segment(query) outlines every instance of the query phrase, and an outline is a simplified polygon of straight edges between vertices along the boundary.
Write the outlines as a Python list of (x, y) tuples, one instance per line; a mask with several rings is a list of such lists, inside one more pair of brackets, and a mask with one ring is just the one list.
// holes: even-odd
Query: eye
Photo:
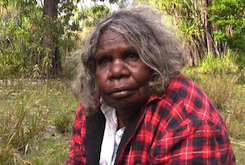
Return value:
[(109, 61), (108, 58), (102, 58), (100, 61), (101, 65), (103, 63), (107, 63)]
[(100, 65), (105, 64), (111, 61), (110, 60), (108, 57), (103, 57), (103, 56), (97, 60), (97, 63)]
[(127, 53), (126, 58), (138, 58), (139, 57), (138, 54), (132, 53)]

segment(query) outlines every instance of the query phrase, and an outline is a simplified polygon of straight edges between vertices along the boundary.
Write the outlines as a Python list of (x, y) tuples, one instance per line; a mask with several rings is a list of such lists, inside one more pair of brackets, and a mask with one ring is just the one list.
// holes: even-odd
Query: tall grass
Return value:
[(198, 71), (201, 73), (211, 73), (209, 72), (216, 73), (235, 73), (238, 71), (239, 67), (239, 65), (235, 63), (237, 56), (234, 52), (228, 51), (226, 55), (219, 58), (213, 56), (209, 54), (202, 59), (198, 67)]
[[(71, 126), (78, 103), (74, 99), (70, 91), (69, 84), (66, 82), (62, 82), (55, 80), (45, 82), (41, 85), (37, 85), (35, 82), (27, 83), (23, 81), (16, 80), (10, 83), (12, 84), (5, 85), (1, 84), (0, 89), (0, 131), (0, 164), (35, 164), (37, 163), (28, 157), (30, 155), (34, 152), (39, 151), (40, 145), (46, 140), (55, 136), (61, 135), (71, 130)], [(46, 164), (45, 160), (41, 160), (39, 164)], [(68, 151), (66, 149), (66, 153), (62, 153), (67, 155)], [(63, 161), (61, 157), (59, 161)]]
[[(46, 121), (48, 113), (48, 111), (44, 111), (40, 109), (37, 109), (37, 111), (33, 113), (34, 112), (28, 112), (29, 108), (32, 107), (38, 106), (39, 102), (32, 99), (33, 94), (29, 96), (29, 98), (25, 95), (20, 96), (20, 101), (15, 103), (12, 105), (12, 109), (8, 109), (6, 113), (2, 112), (1, 121), (1, 132), (2, 136), (1, 141), (2, 145), (1, 146), (1, 153), (8, 151), (10, 148), (27, 153), (29, 148), (28, 146), (33, 142), (34, 142), (34, 138), (42, 131), (47, 121)], [(6, 156), (1, 157), (2, 161), (8, 160), (10, 158), (6, 155), (8, 154), (2, 154)]]

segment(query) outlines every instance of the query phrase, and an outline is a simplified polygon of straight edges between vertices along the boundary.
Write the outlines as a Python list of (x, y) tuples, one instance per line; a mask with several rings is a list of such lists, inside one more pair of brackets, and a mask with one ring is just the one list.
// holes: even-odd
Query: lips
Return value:
[(133, 90), (131, 88), (127, 87), (122, 87), (118, 88), (114, 88), (110, 93), (111, 94), (120, 92), (124, 91), (128, 91)]
[(130, 96), (134, 89), (135, 88), (127, 87), (121, 87), (119, 88), (115, 88), (108, 94), (111, 95), (112, 97), (119, 98), (124, 98)]

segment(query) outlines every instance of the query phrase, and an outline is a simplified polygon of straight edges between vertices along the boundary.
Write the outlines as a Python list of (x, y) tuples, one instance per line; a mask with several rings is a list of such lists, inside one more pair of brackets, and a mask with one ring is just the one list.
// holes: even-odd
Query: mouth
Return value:
[(131, 91), (132, 89), (133, 88), (125, 87), (118, 87), (120, 88), (115, 88), (112, 90), (111, 90), (110, 94), (123, 92), (124, 91)]
[(134, 89), (134, 88), (125, 87), (121, 87), (119, 88), (115, 88), (111, 91), (109, 95), (110, 95), (116, 98), (123, 98), (127, 97), (131, 95)]

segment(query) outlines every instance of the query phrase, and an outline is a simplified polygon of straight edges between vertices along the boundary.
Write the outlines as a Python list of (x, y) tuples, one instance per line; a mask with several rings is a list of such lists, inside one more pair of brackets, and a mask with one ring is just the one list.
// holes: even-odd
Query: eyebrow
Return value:
[[(131, 52), (137, 54), (139, 53), (135, 50), (135, 49), (131, 44), (127, 44), (127, 45), (124, 46), (126, 47), (120, 48), (118, 49), (121, 50), (119, 49), (123, 50), (122, 53), (127, 53)], [(97, 50), (94, 57), (96, 58), (96, 56), (104, 55), (108, 53), (105, 53), (106, 51), (100, 49), (99, 51), (97, 48)]]

